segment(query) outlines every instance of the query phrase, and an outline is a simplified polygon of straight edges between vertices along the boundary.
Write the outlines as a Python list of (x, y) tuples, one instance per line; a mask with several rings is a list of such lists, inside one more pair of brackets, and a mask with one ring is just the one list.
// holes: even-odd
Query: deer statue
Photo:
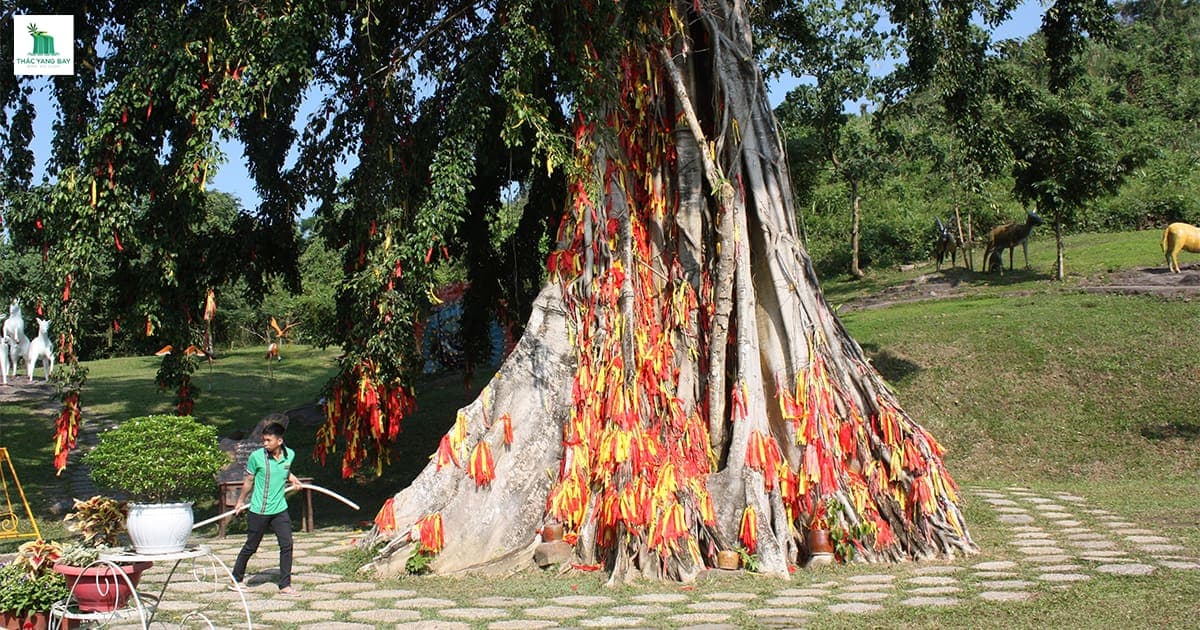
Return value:
[(1172, 273), (1180, 273), (1180, 268), (1177, 258), (1179, 251), (1187, 251), (1193, 253), (1200, 253), (1200, 228), (1186, 223), (1177, 222), (1171, 224), (1165, 229), (1161, 243), (1161, 247), (1166, 257), (1169, 269)]
[(944, 261), (945, 256), (949, 254), (952, 260), (951, 267), (955, 266), (957, 252), (963, 245), (957, 234), (952, 231), (949, 227), (945, 225), (939, 217), (935, 217), (935, 225), (938, 233), (936, 239), (934, 247), (934, 251), (936, 259), (936, 267), (939, 271), (941, 265)]
[(26, 361), (26, 369), (28, 381), (32, 383), (36, 366), (39, 360), (43, 360), (44, 377), (47, 382), (54, 365), (54, 349), (48, 333), (51, 321), (37, 318), (39, 331), (37, 337), (30, 341)]
[(992, 229), (986, 237), (986, 244), (983, 259), (988, 267), (993, 252), (1002, 252), (1006, 247), (1009, 251), (1010, 257), (1010, 272), (1013, 268), (1013, 256), (1015, 247), (1020, 244), (1023, 248), (1026, 268), (1029, 269), (1027, 241), (1034, 227), (1044, 223), (1043, 219), (1034, 211), (1029, 211), (1025, 223), (1008, 223)]
[(30, 341), (25, 333), (25, 326), (19, 300), (14, 299), (10, 305), (9, 317), (3, 322), (2, 335), (7, 341), (5, 349), (9, 355), (8, 368), (11, 376), (16, 377), (17, 361), (26, 357)]

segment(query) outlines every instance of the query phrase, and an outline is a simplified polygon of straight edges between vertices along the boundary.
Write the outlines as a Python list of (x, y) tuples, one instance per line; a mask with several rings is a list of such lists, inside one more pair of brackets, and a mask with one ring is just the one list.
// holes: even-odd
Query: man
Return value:
[(242, 488), (234, 510), (247, 509), (247, 539), (237, 558), (232, 573), (235, 581), (234, 590), (245, 590), (244, 576), (249, 559), (256, 552), (268, 526), (274, 531), (278, 542), (280, 569), (279, 587), (281, 595), (293, 597), (300, 595), (291, 584), (292, 554), (293, 550), (292, 529), (285, 493), (285, 485), (299, 486), (300, 481), (290, 470), (296, 453), (284, 445), (283, 437), (285, 429), (279, 422), (273, 422), (264, 427), (262, 435), (263, 449), (255, 450), (248, 459)]

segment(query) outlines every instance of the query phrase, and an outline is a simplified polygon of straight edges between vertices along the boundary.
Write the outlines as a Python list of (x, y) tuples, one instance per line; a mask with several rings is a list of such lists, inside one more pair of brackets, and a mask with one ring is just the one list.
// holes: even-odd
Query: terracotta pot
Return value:
[(8, 612), (0, 612), (0, 621), (6, 630), (47, 630), (49, 623), (49, 611), (30, 612), (27, 616), (17, 616)]
[(717, 554), (717, 568), (724, 570), (738, 570), (740, 562), (740, 556), (736, 551), (728, 550), (720, 550)]
[(828, 529), (809, 529), (806, 533), (806, 546), (810, 555), (821, 554), (819, 553), (832, 554), (834, 549)]
[(128, 580), (107, 564), (96, 564), (86, 568), (71, 566), (60, 563), (54, 564), (54, 570), (64, 575), (72, 596), (82, 612), (108, 612), (124, 607), (132, 595), (143, 571), (153, 565), (150, 561), (130, 564), (118, 565)]
[(554, 542), (562, 540), (564, 532), (563, 525), (560, 523), (548, 523), (542, 527), (542, 542)]

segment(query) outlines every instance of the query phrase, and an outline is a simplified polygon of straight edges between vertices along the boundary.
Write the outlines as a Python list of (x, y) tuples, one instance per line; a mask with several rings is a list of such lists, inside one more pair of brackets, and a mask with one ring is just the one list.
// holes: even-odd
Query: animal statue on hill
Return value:
[(26, 335), (24, 322), (19, 300), (14, 299), (10, 305), (9, 316), (4, 321), (1, 334), (7, 341), (8, 365), (9, 375), (15, 377), (18, 361), (26, 358), (30, 341)]
[(1009, 251), (1010, 259), (1010, 272), (1013, 268), (1013, 262), (1014, 250), (1017, 245), (1022, 245), (1025, 261), (1025, 267), (1029, 268), (1027, 241), (1034, 227), (1044, 224), (1043, 220), (1035, 211), (1029, 211), (1025, 223), (1008, 223), (992, 229), (986, 237), (986, 244), (983, 259), (988, 266), (993, 252), (1002, 252), (1006, 247)]
[(939, 270), (947, 254), (951, 257), (951, 267), (955, 267), (957, 251), (962, 248), (963, 244), (959, 236), (941, 221), (940, 217), (935, 217), (935, 225), (938, 233), (936, 239), (934, 247), (934, 251), (936, 259), (936, 268)]
[(54, 366), (54, 348), (48, 334), (51, 321), (37, 318), (38, 327), (39, 331), (37, 337), (30, 341), (26, 358), (26, 370), (29, 382), (33, 382), (34, 373), (38, 362), (42, 360), (45, 380), (48, 381)]
[(1161, 244), (1170, 272), (1179, 273), (1180, 269), (1177, 257), (1179, 252), (1183, 250), (1192, 253), (1200, 253), (1200, 228), (1186, 223), (1178, 222), (1171, 224), (1165, 229)]

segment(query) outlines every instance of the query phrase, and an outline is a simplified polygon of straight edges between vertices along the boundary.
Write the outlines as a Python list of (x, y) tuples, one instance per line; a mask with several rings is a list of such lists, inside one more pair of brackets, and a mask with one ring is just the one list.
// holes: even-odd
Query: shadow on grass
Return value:
[(862, 347), (876, 369), (888, 382), (894, 384), (901, 383), (919, 372), (923, 369), (920, 365), (896, 355), (888, 350), (881, 350), (877, 344), (863, 344)]
[(1141, 429), (1140, 434), (1145, 438), (1149, 440), (1161, 441), (1173, 439), (1194, 440), (1200, 439), (1200, 425), (1191, 424), (1187, 424), (1180, 422), (1167, 422), (1167, 423), (1145, 426)]

